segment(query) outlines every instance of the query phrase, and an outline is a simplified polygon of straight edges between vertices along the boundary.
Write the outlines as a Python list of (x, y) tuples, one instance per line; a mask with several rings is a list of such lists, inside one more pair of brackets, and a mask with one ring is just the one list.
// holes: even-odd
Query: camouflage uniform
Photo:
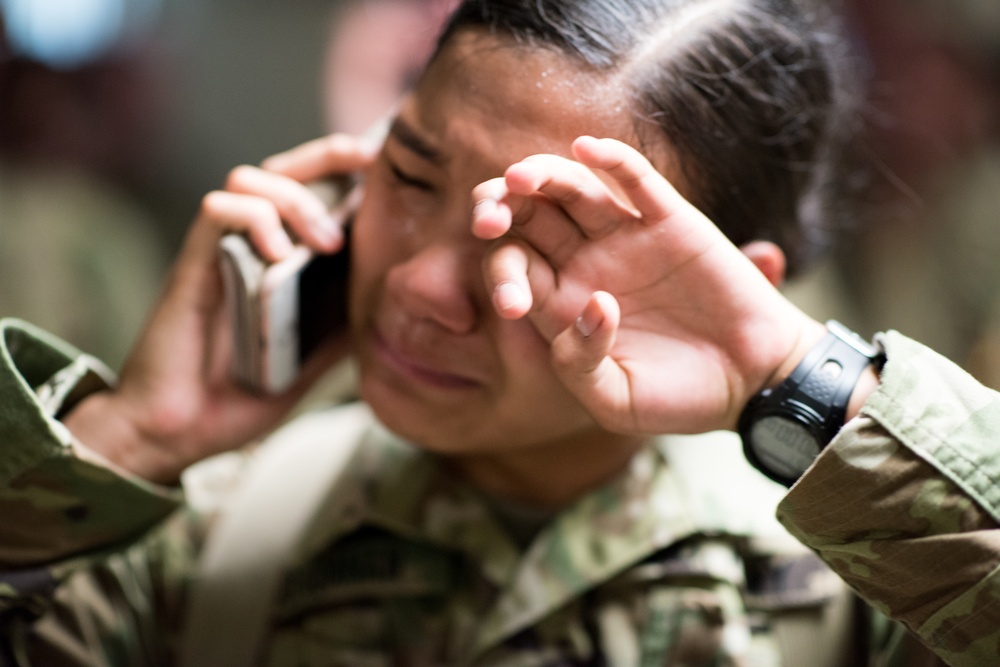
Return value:
[[(767, 518), (783, 492), (745, 467), (732, 434), (660, 439), (637, 455), (625, 473), (554, 517), (522, 544), (513, 539), (495, 505), (447, 474), (435, 458), (402, 443), (372, 421), (342, 480), (299, 545), (272, 607), (260, 665), (740, 665), (765, 667), (815, 665), (836, 648), (833, 665), (888, 665), (861, 656), (878, 642), (860, 643), (860, 626), (848, 624), (842, 638), (823, 624), (840, 591), (839, 581), (811, 553), (789, 546), (784, 532)], [(74, 440), (56, 420), (72, 403), (109, 380), (99, 365), (36, 329), (12, 320), (0, 326), (0, 631), (8, 661), (40, 665), (173, 665), (190, 579), (213, 516), (214, 495), (159, 488), (108, 467)], [(997, 493), (985, 482), (994, 464), (985, 448), (1000, 419), (998, 399), (916, 344), (890, 334), (884, 384), (859, 418), (781, 504), (781, 519), (877, 605), (916, 628), (957, 665), (997, 664), (999, 624), (990, 586), (1000, 543), (989, 544)], [(829, 647), (781, 643), (781, 618), (792, 616), (818, 627), (835, 640)], [(943, 572), (942, 543), (950, 558)]]
[(1000, 397), (934, 352), (892, 332), (883, 341), (889, 357), (880, 386), (867, 401), (860, 416), (850, 422), (781, 503), (778, 518), (806, 545), (813, 547), (838, 574), (883, 612), (905, 623), (950, 664), (971, 666), (1000, 665), (1000, 482)]

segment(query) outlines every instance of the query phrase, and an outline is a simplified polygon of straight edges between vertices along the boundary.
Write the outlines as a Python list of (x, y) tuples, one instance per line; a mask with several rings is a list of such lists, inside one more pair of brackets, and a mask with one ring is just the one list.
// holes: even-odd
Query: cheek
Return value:
[(431, 219), (429, 213), (397, 193), (383, 182), (386, 178), (379, 172), (373, 172), (366, 187), (366, 195), (354, 218), (352, 236), (352, 263), (357, 267), (351, 278), (357, 275), (360, 281), (385, 273), (393, 265), (404, 261), (419, 243), (419, 218)]
[(493, 315), (490, 328), (494, 330), (494, 338), (509, 366), (523, 368), (521, 375), (526, 373), (540, 376), (555, 375), (551, 368), (548, 344), (527, 318), (516, 320), (506, 320)]
[(386, 238), (386, 231), (382, 222), (385, 218), (385, 211), (375, 204), (369, 204), (367, 199), (356, 215), (352, 226), (351, 235), (350, 309), (352, 322), (357, 324), (366, 312), (374, 303), (378, 287), (384, 280), (384, 276), (398, 259), (394, 256), (400, 245)]
[(504, 392), (511, 400), (526, 404), (528, 411), (538, 413), (539, 409), (551, 413), (568, 411), (583, 414), (583, 409), (558, 378), (553, 369), (549, 344), (526, 319), (513, 321), (496, 318), (494, 332), (496, 344), (505, 369), (505, 380), (507, 385)]

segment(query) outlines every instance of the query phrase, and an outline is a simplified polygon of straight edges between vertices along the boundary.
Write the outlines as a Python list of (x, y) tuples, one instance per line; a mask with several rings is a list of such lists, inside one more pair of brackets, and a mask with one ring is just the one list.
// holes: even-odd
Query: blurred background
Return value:
[(328, 30), (339, 3), (328, 0), (295, 0), (294, 4), (269, 0), (0, 0), (7, 50), (3, 79), (3, 154), (89, 169), (119, 185), (151, 206), (164, 242), (175, 243), (200, 195), (218, 184), (228, 169), (242, 162), (256, 162), (266, 155), (320, 134), (324, 130), (321, 79)]
[[(387, 108), (421, 68), (451, 0), (0, 0), (0, 316), (20, 315), (118, 366), (204, 193), (221, 185), (232, 166), (250, 163), (336, 128), (359, 132)], [(866, 166), (858, 171), (863, 209), (830, 258), (788, 290), (816, 318), (835, 317), (867, 336), (890, 325), (930, 344), (1000, 387), (1000, 2), (993, 0), (805, 0), (826, 5), (842, 16), (861, 63), (863, 130), (856, 140)]]
[[(262, 158), (337, 128), (357, 131), (377, 116), (421, 66), (448, 3), (435, 0), (292, 0), (0, 0), (0, 315), (26, 318), (118, 367), (203, 196), (223, 183), (226, 173), (238, 163), (258, 163)], [(356, 58), (334, 43), (360, 51)], [(358, 99), (357, 104), (343, 105), (342, 98)]]

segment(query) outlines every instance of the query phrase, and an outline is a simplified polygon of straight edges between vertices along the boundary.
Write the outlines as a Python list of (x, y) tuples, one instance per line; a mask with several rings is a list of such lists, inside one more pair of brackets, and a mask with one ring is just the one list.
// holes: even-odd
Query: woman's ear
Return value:
[(775, 244), (769, 241), (752, 241), (740, 247), (741, 251), (746, 255), (774, 287), (780, 287), (785, 280), (787, 263), (784, 252)]

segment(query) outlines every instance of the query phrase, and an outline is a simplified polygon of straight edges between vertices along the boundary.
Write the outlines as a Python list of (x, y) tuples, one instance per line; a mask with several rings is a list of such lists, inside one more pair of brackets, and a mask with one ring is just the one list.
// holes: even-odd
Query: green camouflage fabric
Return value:
[(973, 667), (1000, 664), (1000, 453), (1000, 397), (933, 352), (892, 331), (883, 337), (888, 356), (880, 387), (867, 401), (860, 417), (850, 422), (779, 506), (779, 519), (804, 543), (815, 549), (833, 569), (877, 608), (911, 628), (951, 665)]
[[(839, 579), (810, 552), (793, 542), (771, 515), (784, 492), (747, 467), (732, 433), (655, 440), (620, 476), (550, 519), (530, 539), (514, 540), (507, 511), (449, 475), (439, 460), (405, 444), (372, 422), (329, 506), (325, 504), (302, 540), (270, 612), (260, 665), (484, 665), (613, 665), (791, 667), (900, 665), (896, 629), (851, 604)], [(159, 488), (115, 470), (74, 440), (57, 418), (83, 396), (111, 380), (98, 363), (25, 323), (7, 320), (0, 329), (0, 665), (173, 665), (197, 557), (230, 485), (253, 459), (253, 450), (228, 456), (218, 474), (194, 475), (185, 499), (179, 490)], [(855, 548), (862, 555), (846, 569), (867, 567), (873, 536), (861, 532), (845, 546), (819, 550), (844, 574), (844, 554)], [(852, 487), (813, 485), (811, 471), (784, 504), (786, 519), (807, 488), (826, 498)], [(805, 534), (794, 520), (788, 522), (811, 545), (844, 524), (799, 510), (819, 523)], [(892, 606), (898, 590), (892, 586), (871, 596), (873, 603), (911, 622), (911, 611)], [(889, 337), (890, 378), (895, 378), (912, 345)], [(935, 615), (941, 595), (928, 595), (920, 611), (941, 627), (952, 626)], [(976, 594), (981, 576), (940, 601), (952, 608), (956, 597)], [(947, 656), (960, 665), (986, 664), (960, 646)], [(950, 509), (927, 524), (955, 533)], [(933, 467), (922, 467), (926, 485), (943, 483)], [(968, 554), (977, 571), (986, 557), (973, 549)], [(975, 497), (964, 495), (963, 511), (974, 514)], [(847, 610), (847, 623), (836, 624), (837, 604)], [(943, 509), (928, 505), (928, 517)]]

